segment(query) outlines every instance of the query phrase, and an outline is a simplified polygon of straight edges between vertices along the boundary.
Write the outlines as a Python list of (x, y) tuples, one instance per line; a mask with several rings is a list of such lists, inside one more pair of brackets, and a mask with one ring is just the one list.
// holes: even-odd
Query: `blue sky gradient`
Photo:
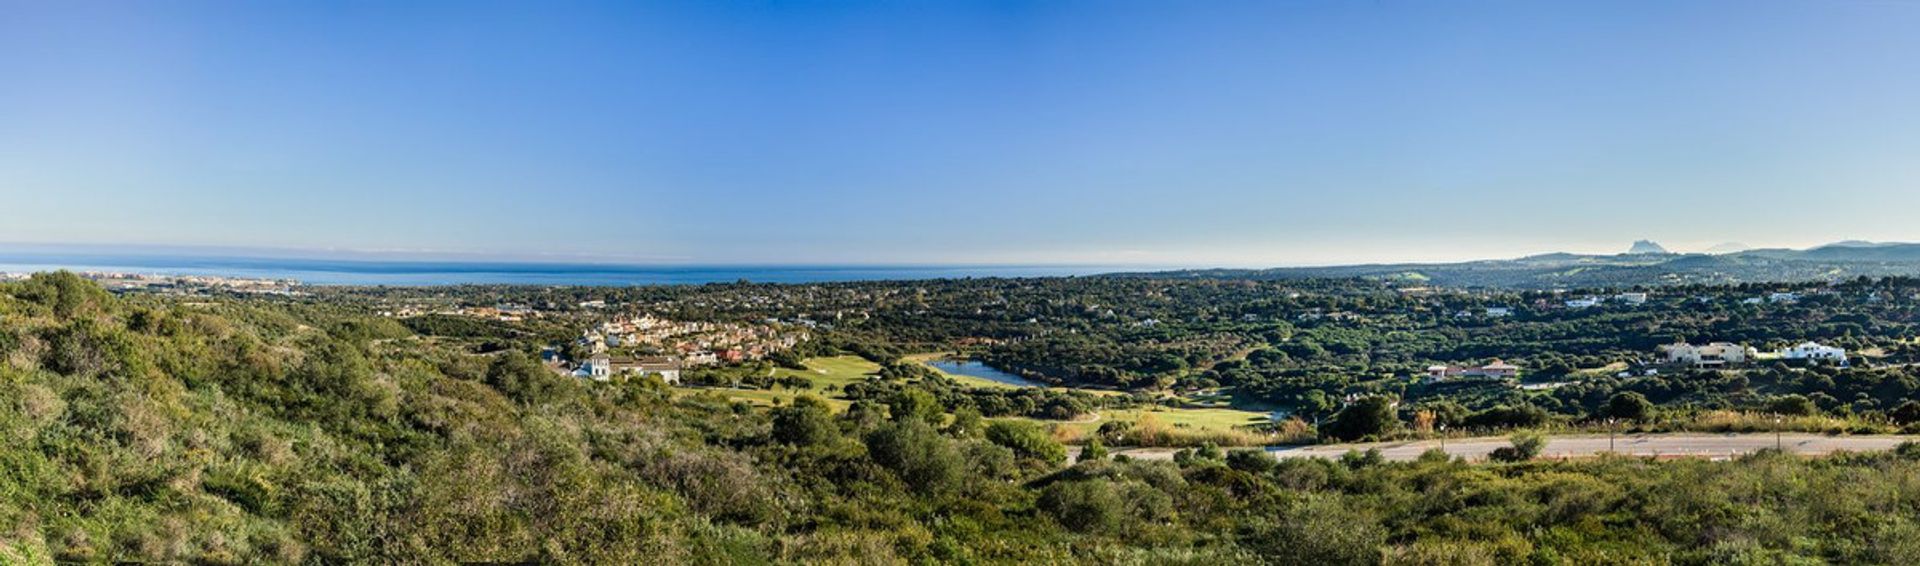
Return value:
[(1920, 184), (1920, 3), (1887, 1), (1303, 2), (23, 2), (0, 0), (0, 242), (177, 245), (331, 249), (546, 260), (576, 258), (653, 263), (1063, 263), (1248, 266), (1508, 257), (1543, 251), (1617, 252), (1642, 237), (1685, 251), (1732, 240), (1756, 246), (1808, 246), (1841, 239), (1916, 240)]

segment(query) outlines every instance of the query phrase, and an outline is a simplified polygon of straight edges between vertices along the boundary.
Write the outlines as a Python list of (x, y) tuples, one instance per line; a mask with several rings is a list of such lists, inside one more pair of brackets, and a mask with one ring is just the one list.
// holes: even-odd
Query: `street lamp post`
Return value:
[(1781, 437), (1781, 426), (1783, 419), (1781, 416), (1777, 414), (1773, 416), (1773, 422), (1776, 435), (1776, 451), (1784, 452)]
[(1609, 447), (1608, 452), (1612, 454), (1615, 450), (1615, 424), (1618, 420), (1614, 418), (1608, 418), (1606, 422), (1609, 435)]

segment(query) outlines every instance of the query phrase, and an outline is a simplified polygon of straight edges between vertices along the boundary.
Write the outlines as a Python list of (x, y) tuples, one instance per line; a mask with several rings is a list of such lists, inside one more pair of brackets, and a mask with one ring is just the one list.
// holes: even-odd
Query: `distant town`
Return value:
[[(195, 294), (207, 292), (230, 292), (252, 294), (294, 295), (302, 282), (292, 279), (256, 278), (210, 275), (183, 275), (96, 271), (77, 271), (77, 275), (96, 282), (110, 291), (142, 291), (172, 294)], [(24, 280), (33, 273), (0, 272), (0, 281)]]

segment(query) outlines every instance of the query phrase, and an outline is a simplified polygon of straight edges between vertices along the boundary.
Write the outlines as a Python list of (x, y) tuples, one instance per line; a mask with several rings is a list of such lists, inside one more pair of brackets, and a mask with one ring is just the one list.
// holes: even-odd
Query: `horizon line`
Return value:
[[(1439, 265), (1485, 261), (1510, 261), (1557, 254), (1606, 257), (1624, 255), (1628, 252), (1600, 253), (1545, 251), (1507, 257), (1490, 257), (1447, 259), (1361, 260), (1345, 262), (1239, 262), (1204, 264), (1178, 264), (1159, 262), (1102, 261), (966, 261), (948, 262), (820, 261), (784, 262), (762, 261), (703, 261), (677, 256), (639, 256), (597, 253), (493, 254), (472, 251), (324, 248), (182, 244), (126, 243), (0, 242), (0, 263), (39, 264), (81, 263), (77, 259), (173, 259), (239, 262), (306, 261), (361, 265), (401, 264), (584, 267), (652, 269), (761, 268), (875, 269), (1058, 268), (1099, 268), (1119, 270), (1107, 273), (1127, 273), (1131, 270), (1169, 271), (1244, 270), (1405, 265)], [(1842, 239), (1803, 248), (1764, 246), (1747, 247), (1733, 252), (1667, 252), (1673, 255), (1714, 255), (1774, 249), (1807, 250), (1845, 244), (1887, 245), (1904, 243)]]

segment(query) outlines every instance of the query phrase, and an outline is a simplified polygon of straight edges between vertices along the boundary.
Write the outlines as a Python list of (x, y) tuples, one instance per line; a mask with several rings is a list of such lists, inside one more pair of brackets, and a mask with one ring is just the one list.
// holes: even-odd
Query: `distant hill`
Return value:
[(1707, 249), (1705, 253), (1714, 254), (1721, 254), (1743, 252), (1752, 248), (1746, 244), (1735, 242), (1726, 242), (1715, 245)]
[(1297, 279), (1354, 277), (1417, 282), (1439, 286), (1538, 289), (1582, 287), (1827, 280), (1836, 280), (1864, 276), (1920, 276), (1920, 244), (1843, 242), (1804, 250), (1782, 249), (1758, 249), (1719, 254), (1653, 252), (1606, 255), (1551, 253), (1513, 259), (1424, 264), (1412, 263), (1264, 269), (1217, 269), (1117, 275), (1202, 278)]
[(1897, 244), (1885, 244), (1859, 240), (1845, 240), (1843, 241), (1835, 242), (1822, 247), (1868, 248), (1889, 245), (1899, 245)]
[(1662, 246), (1650, 240), (1638, 240), (1632, 244), (1626, 254), (1669, 254), (1670, 252)]

